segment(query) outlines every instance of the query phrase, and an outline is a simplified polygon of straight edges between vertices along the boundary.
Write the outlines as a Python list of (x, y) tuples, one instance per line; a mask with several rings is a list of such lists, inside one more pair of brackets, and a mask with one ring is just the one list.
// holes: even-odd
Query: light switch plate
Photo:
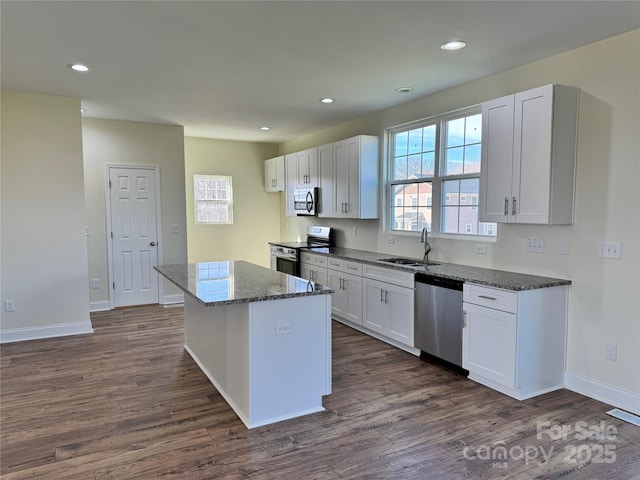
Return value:
[(597, 242), (597, 251), (596, 253), (597, 257), (611, 259), (621, 259), (621, 242)]

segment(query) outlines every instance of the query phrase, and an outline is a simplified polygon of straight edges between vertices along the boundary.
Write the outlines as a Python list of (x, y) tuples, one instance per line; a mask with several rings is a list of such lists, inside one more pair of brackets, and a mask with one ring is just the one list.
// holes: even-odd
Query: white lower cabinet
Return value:
[(349, 321), (357, 325), (362, 325), (363, 321), (362, 310), (363, 312), (363, 280), (361, 275), (362, 269), (362, 265), (358, 263), (346, 261), (339, 259), (329, 258), (328, 263), (328, 285), (335, 291), (332, 295), (332, 315)]
[(465, 283), (463, 291), (463, 305), (464, 317), (462, 366), (469, 371), (469, 378), (513, 397), (521, 400), (562, 388), (564, 380), (567, 307), (567, 286), (562, 286), (516, 292)]
[(306, 252), (301, 252), (301, 259), (300, 276), (305, 279), (324, 285), (328, 285), (327, 262), (327, 257), (322, 255), (318, 255)]
[(414, 275), (396, 270), (365, 265), (363, 272), (363, 327), (406, 346), (413, 348), (414, 340)]

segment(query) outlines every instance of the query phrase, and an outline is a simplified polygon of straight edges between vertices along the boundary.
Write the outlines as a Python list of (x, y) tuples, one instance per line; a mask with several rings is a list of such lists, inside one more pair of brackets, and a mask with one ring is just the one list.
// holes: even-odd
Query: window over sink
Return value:
[(392, 231), (421, 231), (425, 226), (430, 233), (496, 237), (497, 233), (497, 224), (478, 222), (478, 209), (482, 120), (480, 107), (473, 107), (466, 110), (434, 117), (391, 128), (389, 134), (388, 229)]

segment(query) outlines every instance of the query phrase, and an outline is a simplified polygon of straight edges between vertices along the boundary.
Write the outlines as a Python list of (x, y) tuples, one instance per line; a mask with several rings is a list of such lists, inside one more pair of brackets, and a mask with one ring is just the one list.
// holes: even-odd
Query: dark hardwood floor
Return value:
[(248, 431), (183, 349), (183, 309), (146, 306), (91, 314), (95, 334), (2, 345), (1, 349), (1, 479), (24, 479), (246, 479), (639, 479), (640, 475), (640, 428), (606, 415), (610, 406), (565, 390), (519, 402), (337, 323), (333, 323), (333, 394), (325, 398), (326, 411)]

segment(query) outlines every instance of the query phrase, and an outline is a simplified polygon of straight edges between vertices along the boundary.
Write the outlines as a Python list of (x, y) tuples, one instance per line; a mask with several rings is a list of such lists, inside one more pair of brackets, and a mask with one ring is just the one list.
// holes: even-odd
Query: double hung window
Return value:
[(481, 132), (482, 124), (480, 112), (478, 108), (441, 116), (390, 129), (389, 176), (389, 220), (388, 229), (392, 231), (420, 231), (426, 226), (431, 233), (492, 236), (497, 234), (496, 224), (478, 222), (478, 207), (480, 172)]
[(195, 202), (196, 224), (233, 224), (233, 219), (232, 177), (227, 176), (200, 175), (194, 175), (194, 192)]

